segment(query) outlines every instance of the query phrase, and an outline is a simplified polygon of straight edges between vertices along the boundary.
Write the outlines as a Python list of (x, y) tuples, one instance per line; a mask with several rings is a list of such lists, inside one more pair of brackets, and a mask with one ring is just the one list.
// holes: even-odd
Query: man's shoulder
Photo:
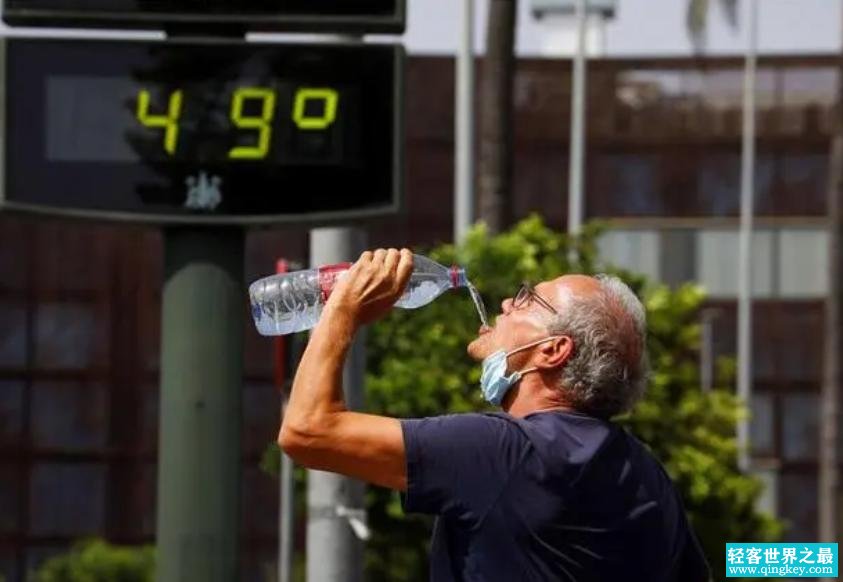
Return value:
[(533, 412), (520, 419), (505, 412), (470, 412), (401, 420), (406, 441), (443, 440), (458, 444), (478, 443), (491, 450), (500, 445), (530, 450), (546, 461), (586, 464), (608, 443), (619, 437), (623, 439), (629, 436), (618, 424), (572, 411), (554, 411)]
[(479, 412), (442, 415), (417, 419), (407, 419), (401, 421), (408, 458), (420, 458), (425, 454), (446, 456), (469, 464), (491, 458), (496, 458), (502, 467), (513, 467), (530, 447), (530, 441), (523, 428), (514, 418), (504, 413), (489, 412)]
[(418, 418), (400, 419), (405, 434), (419, 432), (477, 436), (500, 433), (512, 434), (513, 436), (523, 433), (523, 428), (515, 418), (505, 413), (495, 412), (471, 412), (467, 413), (458, 413)]
[(518, 422), (537, 447), (545, 446), (552, 450), (562, 452), (586, 460), (594, 455), (608, 443), (619, 437), (626, 438), (623, 429), (613, 422), (573, 411), (565, 410), (554, 410), (534, 413), (526, 416)]

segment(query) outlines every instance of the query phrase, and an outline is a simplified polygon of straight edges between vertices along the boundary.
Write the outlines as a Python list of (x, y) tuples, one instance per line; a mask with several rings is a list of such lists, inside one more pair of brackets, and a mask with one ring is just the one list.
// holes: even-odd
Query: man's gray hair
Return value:
[(649, 374), (646, 347), (646, 316), (644, 306), (631, 289), (617, 277), (606, 275), (596, 275), (600, 288), (598, 292), (584, 296), (569, 296), (563, 308), (549, 323), (548, 330), (552, 335), (568, 335), (573, 341), (573, 354), (562, 370), (560, 388), (573, 408), (592, 415), (608, 418), (630, 410), (644, 394)]

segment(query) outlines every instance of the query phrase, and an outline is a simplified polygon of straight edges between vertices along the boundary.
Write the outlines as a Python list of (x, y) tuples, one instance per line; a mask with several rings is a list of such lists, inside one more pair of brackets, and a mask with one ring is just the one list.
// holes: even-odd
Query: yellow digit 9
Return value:
[[(335, 121), (339, 98), (339, 94), (336, 90), (328, 88), (299, 88), (295, 95), (293, 117), (295, 123), (299, 129), (306, 130), (323, 130), (329, 127)], [(305, 111), (307, 102), (311, 100), (319, 100), (323, 101), (323, 110), (321, 115), (317, 116), (308, 116)]]
[(141, 90), (138, 95), (136, 113), (136, 117), (144, 126), (159, 129), (164, 128), (164, 148), (170, 155), (174, 154), (176, 148), (179, 128), (178, 123), (182, 108), (183, 94), (181, 90), (174, 91), (169, 97), (166, 115), (153, 115), (149, 114), (150, 92), (146, 90)]
[[(271, 124), (275, 111), (276, 93), (270, 89), (258, 87), (240, 87), (234, 93), (230, 117), (232, 121), (238, 128), (258, 130), (258, 137), (257, 144), (253, 146), (239, 146), (232, 148), (229, 152), (229, 159), (261, 159), (265, 158), (269, 150), (270, 141), (272, 129)], [(243, 111), (244, 103), (249, 99), (262, 100), (260, 117), (246, 116)]]

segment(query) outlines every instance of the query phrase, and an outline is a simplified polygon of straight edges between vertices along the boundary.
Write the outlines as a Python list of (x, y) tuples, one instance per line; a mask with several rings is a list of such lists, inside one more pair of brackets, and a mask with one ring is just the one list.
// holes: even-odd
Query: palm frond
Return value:
[[(700, 52), (704, 47), (705, 43), (709, 4), (709, 0), (689, 0), (686, 18), (686, 26), (693, 46), (696, 52)], [(735, 0), (722, 0), (726, 2)]]
[(725, 15), (727, 21), (732, 28), (737, 28), (739, 19), (738, 8), (738, 0), (721, 0), (721, 7)]

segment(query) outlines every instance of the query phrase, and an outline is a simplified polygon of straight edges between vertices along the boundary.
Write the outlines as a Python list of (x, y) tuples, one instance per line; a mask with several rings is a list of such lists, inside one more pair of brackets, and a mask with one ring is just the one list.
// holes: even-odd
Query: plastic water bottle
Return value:
[[(266, 277), (254, 282), (249, 289), (253, 318), (259, 333), (266, 336), (283, 335), (310, 329), (318, 322), (323, 306), (327, 300), (337, 280), (349, 270), (351, 263), (342, 263), (307, 270), (303, 270)], [(396, 301), (396, 306), (407, 309), (414, 309), (429, 304), (448, 289), (470, 286), (463, 268), (458, 266), (446, 267), (424, 256), (414, 255), (414, 268), (404, 294)]]

